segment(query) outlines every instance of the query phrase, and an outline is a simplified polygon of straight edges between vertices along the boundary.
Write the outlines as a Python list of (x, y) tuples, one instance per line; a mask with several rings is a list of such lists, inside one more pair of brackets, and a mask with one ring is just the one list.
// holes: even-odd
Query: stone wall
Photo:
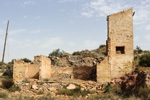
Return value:
[(40, 62), (39, 66), (40, 64), (40, 69), (39, 73), (40, 73), (39, 79), (51, 78), (52, 76), (51, 62), (51, 61), (48, 57), (42, 56), (39, 57)]
[(97, 66), (97, 82), (102, 83), (109, 82), (110, 80), (110, 67), (108, 65), (108, 57), (107, 57), (102, 61), (100, 62), (102, 63), (98, 63)]
[(24, 80), (30, 78), (40, 79), (51, 78), (52, 74), (51, 76), (52, 71), (51, 68), (51, 63), (50, 59), (46, 57), (41, 55), (42, 56), (35, 56), (34, 59), (35, 57), (33, 64), (29, 63), (24, 63), (26, 62), (19, 60), (21, 61), (16, 61), (14, 62), (13, 71), (13, 78), (14, 82), (19, 82)]
[(118, 13), (117, 13), (107, 16), (108, 29), (107, 42), (106, 40), (107, 46), (107, 59), (106, 57), (104, 62), (103, 60), (100, 65), (99, 63), (97, 66), (97, 81), (105, 82), (109, 79), (117, 78), (123, 76), (128, 73), (132, 72), (132, 62), (134, 57), (133, 50), (133, 15), (132, 8), (130, 8)]
[[(111, 42), (108, 45), (108, 61), (111, 68), (111, 78), (121, 77), (122, 76), (126, 74), (131, 72), (132, 70), (132, 62), (134, 57), (133, 53), (133, 15), (132, 8), (130, 8), (118, 13), (110, 15), (107, 20), (108, 20), (108, 42)], [(127, 69), (125, 68), (130, 68), (130, 70), (124, 71)]]
[(24, 61), (16, 61), (14, 62), (13, 73), (13, 80), (14, 82), (18, 82), (24, 80), (25, 78), (25, 70), (26, 68), (24, 64)]
[(73, 78), (73, 68), (71, 67), (52, 67), (52, 77), (55, 79), (69, 79)]
[(53, 69), (52, 74), (54, 79), (74, 79), (89, 80), (97, 80), (95, 79), (96, 77), (96, 68), (94, 67), (52, 67), (52, 71)]

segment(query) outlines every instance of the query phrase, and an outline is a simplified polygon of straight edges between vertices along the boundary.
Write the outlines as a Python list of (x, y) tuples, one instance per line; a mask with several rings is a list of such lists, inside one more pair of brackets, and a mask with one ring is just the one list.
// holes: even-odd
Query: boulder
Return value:
[(33, 89), (37, 90), (38, 88), (38, 87), (35, 83), (33, 86), (32, 84), (32, 89)]
[(75, 89), (77, 87), (73, 84), (68, 84), (70, 85), (66, 88), (70, 90), (71, 89)]

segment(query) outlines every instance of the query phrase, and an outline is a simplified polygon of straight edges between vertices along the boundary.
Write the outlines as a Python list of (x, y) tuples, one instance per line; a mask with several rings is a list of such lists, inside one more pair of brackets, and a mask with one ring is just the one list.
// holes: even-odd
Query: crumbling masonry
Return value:
[(107, 50), (107, 57), (99, 64), (97, 64), (97, 81), (100, 82), (108, 82), (112, 80), (110, 79), (118, 78), (126, 74), (131, 72), (132, 70), (132, 62), (134, 57), (133, 50), (133, 15), (132, 8), (130, 8), (118, 13), (117, 13), (107, 16), (108, 33), (107, 38), (106, 44)]
[[(107, 52), (106, 50), (107, 55), (104, 60), (99, 63), (97, 62), (91, 67), (87, 67), (86, 65), (82, 64), (76, 68), (74, 68), (70, 65), (66, 67), (61, 67), (59, 66), (55, 67), (51, 65), (51, 61), (50, 58), (43, 56), (35, 56), (33, 64), (29, 63), (25, 63), (22, 61), (17, 61), (14, 63), (13, 72), (13, 78), (14, 82), (18, 82), (29, 78), (43, 79), (48, 78), (57, 78), (61, 79), (65, 78), (78, 79), (86, 80), (91, 79), (97, 79), (97, 82), (105, 83), (106, 82), (110, 82), (112, 79), (119, 78), (127, 74), (132, 72), (133, 68), (132, 62), (134, 57), (133, 50), (133, 16), (132, 7), (121, 12), (117, 13), (107, 16), (108, 30), (108, 34), (106, 44)], [(93, 71), (94, 73), (96, 75), (93, 75)]]
[(14, 82), (19, 82), (29, 78), (42, 79), (51, 78), (52, 76), (51, 63), (50, 59), (46, 57), (41, 55), (42, 56), (36, 56), (35, 55), (33, 64), (29, 63), (25, 63), (24, 61), (16, 61), (14, 62), (13, 73), (13, 78)]

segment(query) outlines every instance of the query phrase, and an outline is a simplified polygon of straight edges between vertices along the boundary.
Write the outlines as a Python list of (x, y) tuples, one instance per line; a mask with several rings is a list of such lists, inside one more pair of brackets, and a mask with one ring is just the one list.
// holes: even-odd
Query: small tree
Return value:
[(141, 56), (140, 59), (139, 65), (147, 67), (150, 67), (150, 54), (145, 54)]
[(63, 52), (62, 50), (61, 52), (59, 48), (55, 50), (52, 50), (54, 51), (50, 53), (49, 56), (60, 56), (64, 53)]
[(27, 63), (29, 62), (33, 62), (31, 60), (27, 58), (22, 58), (24, 59), (20, 59)]
[(139, 53), (137, 54), (142, 53), (143, 50), (138, 46), (136, 46), (135, 53)]

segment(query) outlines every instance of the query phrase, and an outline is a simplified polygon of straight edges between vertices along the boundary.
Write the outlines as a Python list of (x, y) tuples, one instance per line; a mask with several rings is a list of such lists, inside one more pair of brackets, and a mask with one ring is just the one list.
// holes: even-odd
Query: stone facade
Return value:
[[(27, 78), (45, 79), (46, 78), (51, 79), (49, 78), (58, 79), (66, 79), (64, 78), (71, 79), (92, 80), (103, 83), (108, 82), (109, 82), (113, 79), (116, 79), (121, 77), (127, 74), (132, 72), (133, 68), (132, 62), (134, 57), (133, 46), (133, 16), (132, 7), (121, 12), (117, 13), (107, 16), (108, 30), (108, 32), (106, 44), (106, 51), (107, 55), (104, 60), (96, 60), (100, 58), (96, 58), (79, 56), (73, 56), (68, 54), (61, 57), (54, 57), (50, 58), (43, 56), (35, 56), (33, 64), (27, 63), (22, 62), (24, 61), (17, 61), (14, 63), (13, 76), (15, 82), (17, 81), (21, 81)], [(51, 63), (51, 59), (52, 61), (52, 66)]]
[(35, 56), (34, 59), (35, 57), (33, 64), (29, 63), (25, 63), (24, 61), (16, 61), (14, 62), (13, 71), (13, 78), (14, 82), (19, 82), (24, 80), (30, 78), (40, 79), (51, 78), (52, 75), (50, 74), (52, 73), (51, 68), (51, 63), (50, 59), (46, 57), (41, 55), (42, 56)]
[(58, 67), (52, 67), (52, 75), (53, 79), (74, 79), (89, 80), (94, 80), (95, 82), (96, 78), (95, 80), (96, 76), (96, 68), (94, 67), (81, 67), (83, 66), (79, 67), (60, 67), (56, 66)]
[(133, 15), (132, 8), (130, 8), (118, 13), (117, 13), (107, 16), (108, 29), (107, 42), (106, 40), (107, 52), (107, 57), (99, 64), (97, 64), (97, 81), (100, 82), (107, 82), (114, 78), (117, 78), (122, 76), (126, 74), (131, 72), (132, 70), (132, 62), (134, 57), (133, 46)]

